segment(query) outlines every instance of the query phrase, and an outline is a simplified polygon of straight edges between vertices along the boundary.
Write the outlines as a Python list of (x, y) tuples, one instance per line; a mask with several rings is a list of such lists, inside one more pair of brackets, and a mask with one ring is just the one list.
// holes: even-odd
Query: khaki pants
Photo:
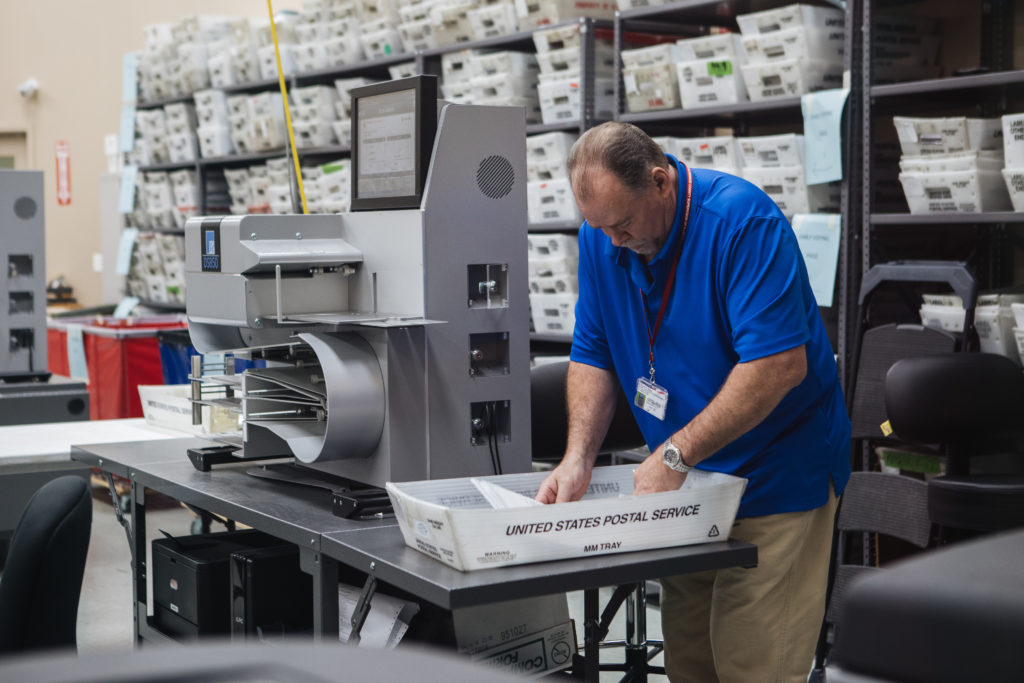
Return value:
[(666, 669), (671, 683), (806, 683), (823, 617), (836, 497), (831, 489), (828, 503), (814, 510), (740, 519), (734, 525), (731, 538), (758, 545), (758, 566), (753, 569), (737, 568), (662, 578), (661, 607)]

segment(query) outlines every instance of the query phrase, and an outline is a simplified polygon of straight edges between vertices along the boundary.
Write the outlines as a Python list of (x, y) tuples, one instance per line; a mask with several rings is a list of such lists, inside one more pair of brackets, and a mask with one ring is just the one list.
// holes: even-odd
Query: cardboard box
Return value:
[(926, 173), (900, 173), (899, 179), (903, 187), (911, 214), (944, 213), (970, 213), (992, 211), (1011, 211), (1012, 204), (1004, 181), (999, 172), (986, 170)]
[(536, 175), (530, 180), (547, 180), (567, 177), (566, 161), (568, 152), (577, 136), (571, 133), (563, 132), (551, 132), (526, 137), (527, 151), (527, 169), (528, 175)]
[(680, 61), (678, 46), (674, 44), (664, 43), (642, 48), (623, 50), (621, 54), (622, 67), (631, 69), (646, 66), (672, 64)]
[(432, 20), (427, 18), (422, 20), (405, 22), (398, 24), (398, 29), (402, 43), (407, 51), (420, 51), (432, 49), (438, 46), (437, 38)]
[(677, 69), (673, 63), (661, 63), (652, 65), (622, 68), (622, 76), (627, 110), (634, 113), (661, 109), (675, 109), (680, 107), (680, 98), (677, 77)]
[(1024, 168), (1024, 113), (1004, 115), (1001, 120), (1002, 126), (1005, 168)]
[(784, 134), (768, 136), (746, 137), (736, 139), (742, 155), (742, 166), (763, 168), (780, 167), (803, 166), (805, 161), (804, 148), (804, 136), (800, 134)]
[(893, 119), (902, 152), (905, 156), (922, 156), (936, 154), (946, 154), (968, 150), (999, 150), (1004, 149), (1002, 120), (998, 118), (981, 119), (964, 117), (922, 118), (895, 116)]
[(444, 3), (443, 5), (434, 7), (431, 16), (434, 23), (437, 36), (437, 42), (439, 46), (451, 45), (461, 42), (467, 42), (473, 40), (473, 32), (468, 17), (468, 11), (473, 6), (457, 3)]
[(797, 26), (821, 29), (836, 30), (846, 27), (844, 12), (840, 9), (799, 4), (794, 4), (783, 7), (736, 16), (736, 20), (741, 32), (744, 36), (774, 32)]
[(328, 68), (327, 52), (326, 47), (323, 41), (315, 41), (313, 42), (304, 42), (294, 46), (293, 53), (297, 72), (302, 73), (322, 70)]
[[(273, 79), (278, 77), (277, 60), (277, 54), (272, 44), (259, 48), (257, 52), (259, 61), (260, 77), (264, 79)], [(287, 77), (297, 72), (297, 66), (294, 51), (296, 46), (282, 42), (279, 46), (281, 66), (284, 76)]]
[(542, 293), (530, 293), (531, 320), (535, 331), (543, 333), (572, 335), (575, 324), (575, 307), (578, 297), (576, 293), (567, 292), (554, 294)]
[(533, 40), (538, 54), (572, 47), (579, 48), (581, 44), (578, 23), (569, 25), (533, 31)]
[(518, 24), (520, 30), (529, 30), (539, 27), (560, 23), (578, 17), (589, 17), (609, 20), (613, 19), (616, 11), (616, 3), (610, 0), (515, 0), (515, 5), (519, 20)]
[(533, 276), (528, 278), (531, 293), (544, 294), (573, 294), (578, 295), (579, 289), (578, 277), (571, 275), (554, 275), (550, 276)]
[(487, 667), (526, 677), (537, 677), (565, 669), (572, 665), (573, 656), (577, 653), (576, 635), (573, 621), (567, 621), (539, 632), (531, 634), (473, 655), (470, 659)]
[[(580, 74), (582, 52), (578, 45), (571, 46), (537, 53), (536, 58), (541, 74)], [(594, 67), (595, 75), (601, 77), (612, 77), (614, 70), (614, 48), (610, 41), (596, 40), (595, 44), (594, 57)]]
[(741, 65), (740, 69), (750, 101), (761, 101), (778, 97), (793, 97), (820, 90), (842, 87), (843, 75), (842, 64), (822, 60), (802, 59), (786, 59), (763, 63)]
[(565, 222), (573, 223), (582, 222), (568, 178), (528, 183), (527, 188), (528, 220), (530, 224), (560, 223)]
[(472, 77), (470, 84), (473, 101), (482, 101), (490, 98), (531, 97), (537, 97), (537, 82), (535, 76), (529, 73), (519, 75), (498, 73), (492, 75)]
[(842, 29), (821, 29), (804, 26), (796, 26), (788, 29), (742, 37), (743, 47), (750, 63), (787, 59), (809, 58), (836, 62), (841, 65), (843, 61), (845, 33)]
[(396, 29), (389, 27), (372, 33), (364, 33), (359, 37), (367, 58), (371, 60), (402, 53), (404, 50), (399, 33)]
[(1024, 168), (1004, 168), (1002, 172), (1011, 200), (1014, 212), (1024, 212)]
[(565, 254), (567, 255), (543, 257), (537, 256), (527, 261), (528, 275), (531, 278), (571, 276), (576, 276), (578, 272), (578, 256)]
[(837, 213), (840, 195), (838, 185), (833, 183), (809, 186), (806, 183), (803, 165), (799, 166), (770, 168), (755, 168), (745, 167), (740, 171), (741, 176), (759, 187), (777, 204), (786, 218), (791, 220), (794, 214), (813, 213)]
[(188, 132), (185, 133), (168, 136), (167, 146), (169, 159), (171, 163), (183, 163), (195, 160), (198, 155), (198, 145), (195, 133)]
[(462, 82), (468, 82), (470, 78), (474, 75), (472, 63), (478, 52), (471, 50), (463, 50), (447, 53), (441, 56), (442, 78), (442, 83), (451, 85)]
[[(550, 560), (727, 540), (747, 481), (721, 473), (693, 470), (680, 490), (632, 497), (634, 464), (596, 468), (583, 500), (570, 503), (493, 510), (468, 478), (386, 484), (406, 545), (463, 571)], [(481, 477), (486, 481), (532, 499), (547, 472)], [(558, 297), (567, 295), (532, 295)]]
[(701, 138), (675, 138), (668, 142), (671, 150), (665, 150), (687, 165), (696, 168), (711, 168), (719, 170), (740, 168), (743, 164), (737, 139), (731, 136), (717, 136)]
[(695, 61), (681, 62), (676, 65), (681, 100), (683, 109), (689, 109), (739, 103), (747, 100), (747, 90), (737, 68), (738, 64), (728, 59), (704, 59)]
[(458, 651), (468, 655), (480, 654), (509, 645), (523, 637), (565, 622), (569, 620), (568, 604), (565, 593), (546, 595), (505, 601), (491, 604), (452, 610), (453, 633)]
[(978, 170), (1001, 171), (1004, 166), (1002, 151), (986, 150), (969, 150), (967, 151), (918, 157), (902, 156), (899, 162), (899, 168), (901, 172), (913, 172), (926, 173), (952, 171), (963, 171)]
[(567, 258), (573, 258), (578, 259), (578, 236), (559, 233), (537, 233), (528, 235), (528, 259)]
[[(579, 78), (538, 82), (538, 94), (543, 123), (550, 124), (576, 120), (581, 117), (581, 84)], [(594, 116), (599, 119), (603, 118), (611, 119), (614, 99), (613, 83), (611, 79), (594, 78)]]
[(351, 35), (344, 37), (336, 37), (330, 38), (324, 41), (326, 56), (329, 67), (336, 67), (349, 65), (358, 63), (364, 59), (364, 53), (362, 43)]
[(519, 24), (516, 8), (510, 3), (500, 2), (466, 11), (474, 40), (482, 40), (493, 37), (502, 36), (517, 32)]
[(471, 53), (466, 60), (471, 77), (479, 77), (506, 74), (511, 78), (518, 79), (531, 79), (536, 81), (538, 66), (536, 55), (510, 51), (500, 51), (492, 53), (482, 54)]
[(975, 312), (975, 324), (978, 334), (981, 353), (992, 353), (1008, 357), (1020, 366), (1021, 360), (1013, 331), (1014, 323), (1014, 316), (1010, 306), (992, 305), (978, 305)]
[(727, 33), (677, 40), (678, 61), (694, 61), (702, 59), (728, 59), (740, 64), (748, 62), (740, 34)]
[(309, 121), (307, 122), (293, 122), (293, 127), (295, 138), (295, 143), (297, 148), (311, 148), (327, 146), (336, 142), (330, 124), (324, 121)]
[(473, 103), (473, 88), (471, 80), (457, 81), (450, 83), (444, 83), (442, 86), (442, 91), (445, 100), (458, 104), (468, 104)]

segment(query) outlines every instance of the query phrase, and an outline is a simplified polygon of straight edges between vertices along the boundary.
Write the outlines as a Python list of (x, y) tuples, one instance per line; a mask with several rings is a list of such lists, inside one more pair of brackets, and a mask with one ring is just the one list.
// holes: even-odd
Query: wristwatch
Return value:
[(683, 460), (680, 449), (668, 439), (663, 443), (663, 463), (672, 470), (685, 474), (694, 468), (686, 464)]

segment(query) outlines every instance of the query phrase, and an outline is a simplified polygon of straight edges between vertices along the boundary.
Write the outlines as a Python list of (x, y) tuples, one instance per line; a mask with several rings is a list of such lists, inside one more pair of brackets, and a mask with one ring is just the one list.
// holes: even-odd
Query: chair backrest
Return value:
[(66, 476), (52, 480), (40, 488), (29, 501), (12, 536), (7, 562), (0, 580), (0, 653), (14, 653), (32, 649), (75, 647), (77, 613), (92, 520), (92, 502), (88, 485), (80, 476)]
[(874, 566), (865, 565), (861, 556), (856, 563), (847, 561), (847, 532), (876, 533), (900, 539), (925, 549), (931, 541), (932, 527), (928, 512), (928, 486), (925, 482), (905, 476), (872, 472), (853, 472), (842, 496), (836, 526), (839, 535), (836, 545), (834, 576), (825, 619), (828, 624), (833, 624), (838, 616), (847, 588), (855, 577), (878, 570)]
[(882, 438), (881, 424), (887, 420), (884, 398), (886, 374), (891, 366), (900, 359), (953, 352), (957, 340), (950, 333), (914, 324), (889, 324), (869, 329), (865, 332), (861, 341), (857, 373), (853, 389), (851, 416), (853, 438)]
[(902, 359), (889, 368), (885, 384), (885, 404), (894, 432), (900, 439), (913, 443), (937, 443), (965, 445), (1007, 433), (1020, 433), (1024, 427), (1024, 374), (1018, 366), (1006, 357), (984, 353), (949, 353), (940, 355)]
[[(568, 420), (566, 401), (566, 382), (569, 363), (564, 361), (536, 366), (531, 371), (532, 456), (534, 460), (558, 460), (563, 456), (566, 444)], [(632, 411), (624, 393), (620, 391), (617, 395), (617, 401), (612, 421), (600, 449), (602, 453), (622, 451), (643, 446), (645, 441), (633, 416)]]

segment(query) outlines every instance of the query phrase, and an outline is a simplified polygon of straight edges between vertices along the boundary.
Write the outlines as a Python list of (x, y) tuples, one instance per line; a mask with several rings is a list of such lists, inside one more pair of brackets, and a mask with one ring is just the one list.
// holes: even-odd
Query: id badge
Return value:
[(635, 405), (660, 420), (664, 420), (669, 395), (666, 389), (645, 378), (642, 377), (638, 379), (636, 393), (634, 399)]

